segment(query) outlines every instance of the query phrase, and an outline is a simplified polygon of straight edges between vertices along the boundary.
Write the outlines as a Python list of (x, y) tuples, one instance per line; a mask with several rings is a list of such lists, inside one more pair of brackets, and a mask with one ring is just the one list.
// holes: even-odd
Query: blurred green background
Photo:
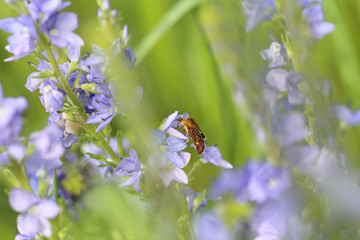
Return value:
[[(175, 111), (188, 112), (197, 122), (207, 137), (208, 145), (216, 144), (221, 149), (224, 159), (239, 167), (249, 158), (262, 157), (254, 140), (254, 132), (252, 128), (252, 120), (246, 113), (248, 106), (254, 107), (261, 97), (258, 78), (267, 68), (267, 63), (260, 58), (259, 51), (268, 48), (271, 42), (275, 40), (269, 33), (268, 23), (264, 23), (250, 33), (246, 33), (245, 28), (246, 18), (238, 0), (221, 0), (217, 1), (200, 1), (183, 16), (162, 36), (135, 70), (136, 82), (144, 88), (142, 104), (150, 109), (142, 116), (150, 127), (157, 128), (164, 118)], [(336, 30), (328, 35), (308, 49), (308, 61), (314, 66), (319, 77), (327, 79), (331, 82), (335, 101), (344, 104), (348, 103), (353, 108), (360, 108), (360, 34), (358, 30), (360, 25), (360, 1), (346, 0), (325, 0), (323, 4), (326, 20), (335, 24)], [(130, 1), (111, 1), (112, 7), (119, 10), (123, 25), (127, 24), (131, 38), (129, 44), (136, 52), (141, 43), (174, 5), (182, 0), (157, 0), (147, 1), (134, 0)], [(44, 127), (48, 116), (38, 99), (39, 92), (31, 93), (24, 87), (28, 75), (35, 70), (27, 61), (36, 62), (34, 58), (29, 57), (13, 62), (0, 62), (0, 81), (6, 96), (25, 96), (31, 104), (26, 114), (24, 136)], [(97, 9), (96, 1), (76, 0), (65, 10), (77, 13), (79, 17), (79, 26), (76, 31), (86, 42), (81, 53), (90, 52), (92, 43), (106, 48), (108, 44), (98, 30)], [(16, 214), (8, 208), (6, 195), (2, 192), (0, 196), (0, 232), (4, 234), (2, 239), (11, 239), (14, 235)], [(208, 164), (199, 169), (191, 185), (197, 192), (210, 185), (220, 169)], [(360, 156), (360, 149), (356, 147), (359, 142), (359, 127), (344, 136), (348, 142), (352, 142), (353, 146), (343, 145), (350, 157), (356, 163), (356, 156)], [(238, 107), (233, 97), (235, 89), (243, 89), (244, 97), (252, 104)], [(9, 35), (0, 31), (0, 55), (3, 60), (11, 55), (4, 50)], [(2, 1), (0, 7), (0, 18), (14, 16)], [(236, 94), (237, 99), (241, 99), (240, 95)]]

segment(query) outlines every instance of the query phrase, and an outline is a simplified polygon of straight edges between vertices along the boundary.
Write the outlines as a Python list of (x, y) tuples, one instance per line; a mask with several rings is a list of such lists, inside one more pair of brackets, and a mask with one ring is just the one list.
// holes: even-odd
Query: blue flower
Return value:
[(252, 176), (248, 184), (249, 198), (250, 200), (255, 201), (259, 203), (263, 203), (269, 199), (275, 198), (285, 191), (285, 190), (289, 189), (291, 185), (291, 181), (289, 173), (284, 169), (273, 166), (269, 163), (265, 163), (262, 167), (257, 170)]
[(243, 0), (241, 3), (244, 9), (247, 20), (246, 31), (248, 32), (255, 28), (258, 24), (271, 18), (275, 11), (274, 11), (276, 7), (275, 2), (274, 0)]
[(43, 95), (39, 97), (41, 101), (47, 112), (58, 111), (60, 111), (63, 107), (65, 95), (63, 92), (59, 91), (58, 90), (56, 86), (52, 86), (55, 84), (50, 84), (52, 83), (46, 80), (41, 84), (43, 85), (41, 89), (40, 88), (40, 93)]
[(26, 159), (25, 165), (30, 172), (41, 175), (46, 174), (52, 174), (53, 169), (61, 167), (62, 165), (60, 158), (63, 154), (65, 150), (62, 146), (60, 142), (63, 137), (63, 130), (55, 125), (50, 125), (41, 131), (35, 132), (30, 136), (29, 141), (31, 143), (35, 146), (35, 151)]
[(125, 182), (120, 185), (120, 187), (128, 186), (134, 184), (134, 190), (138, 192), (142, 192), (139, 185), (140, 182), (141, 172), (140, 164), (137, 153), (134, 149), (130, 149), (129, 153), (131, 157), (127, 158), (126, 158), (119, 162), (115, 169), (114, 168), (113, 174), (121, 177), (130, 176)]
[(322, 7), (320, 4), (314, 4), (316, 5), (311, 5), (304, 8), (303, 13), (303, 18), (308, 22), (311, 33), (311, 35), (317, 39), (321, 39), (324, 35), (328, 34), (334, 30), (335, 28), (334, 24), (327, 22), (323, 22), (324, 18), (324, 15)]
[(64, 152), (64, 150), (60, 143), (60, 139), (62, 138), (63, 134), (63, 130), (54, 125), (49, 125), (51, 126), (48, 126), (44, 129), (40, 131), (32, 133), (29, 139), (30, 142), (33, 143), (36, 148), (39, 152), (41, 158), (46, 159), (50, 159), (57, 158), (62, 156)]
[(194, 226), (195, 233), (198, 240), (228, 240), (233, 239), (226, 226), (221, 221), (219, 217), (213, 211), (209, 211), (200, 214), (195, 217)]
[(88, 118), (87, 122), (85, 123), (89, 124), (93, 124), (100, 123), (96, 130), (96, 132), (98, 132), (105, 128), (112, 120), (116, 115), (116, 112), (114, 103), (112, 99), (108, 98), (103, 95), (95, 95), (92, 100), (92, 104), (97, 112), (96, 112)]
[[(291, 71), (289, 72), (283, 69), (279, 68), (270, 69), (265, 78), (266, 84), (264, 88), (264, 93), (266, 102), (269, 106), (271, 113), (280, 105), (285, 105), (286, 102), (288, 106), (289, 104), (290, 109), (295, 106), (303, 105), (306, 99), (304, 93), (298, 88), (298, 84), (302, 81), (302, 75), (299, 73)], [(285, 98), (284, 93), (287, 93), (287, 96)], [(285, 108), (287, 106), (281, 106)]]
[(166, 168), (161, 169), (160, 176), (161, 179), (163, 183), (166, 187), (170, 185), (170, 183), (174, 180), (181, 183), (188, 184), (188, 179), (186, 174), (181, 168), (185, 167), (188, 163), (190, 159), (191, 155), (190, 153), (186, 152), (180, 152), (179, 155), (182, 161), (182, 166), (178, 167), (174, 167), (170, 166)]
[(47, 238), (51, 237), (52, 233), (51, 224), (48, 220), (54, 218), (59, 214), (60, 210), (59, 206), (55, 203), (49, 200), (45, 199), (40, 199), (35, 196), (31, 193), (19, 188), (15, 188), (10, 191), (9, 196), (9, 202), (11, 207), (16, 211), (21, 213), (17, 218), (17, 227), (20, 233), (19, 240), (21, 236), (22, 237), (35, 238), (36, 234), (40, 234)]
[(151, 139), (152, 148), (156, 151), (149, 156), (149, 160), (150, 166), (162, 168), (166, 167), (167, 159), (173, 166), (182, 168), (186, 166), (187, 163), (184, 162), (184, 159), (177, 153), (179, 152), (187, 147), (187, 143), (184, 139), (176, 138), (172, 136), (166, 137), (165, 133), (158, 129), (154, 129), (152, 132), (152, 141)]
[[(165, 133), (159, 129), (153, 129), (151, 138), (150, 142), (152, 147), (155, 151), (150, 155), (148, 160), (151, 167), (160, 168), (160, 177), (164, 185), (167, 186), (174, 180), (183, 183), (187, 184), (188, 180), (186, 174), (181, 168), (184, 168), (188, 163), (192, 154), (185, 152), (180, 151), (187, 147), (187, 143), (185, 139), (178, 138), (171, 136), (166, 137)], [(168, 166), (167, 161), (172, 165)]]
[(221, 175), (217, 178), (212, 187), (209, 195), (213, 198), (218, 198), (222, 196), (227, 193), (232, 193), (237, 201), (242, 202), (246, 202), (250, 201), (248, 186), (250, 180), (254, 174), (258, 171), (262, 164), (254, 161), (250, 161), (242, 168), (231, 170), (224, 170)]
[(26, 6), (32, 18), (38, 20), (42, 19), (45, 20), (51, 15), (62, 10), (70, 5), (70, 2), (64, 2), (63, 4), (61, 0), (33, 0), (31, 1), (25, 1)]
[(21, 58), (30, 54), (35, 48), (37, 41), (37, 36), (36, 29), (34, 23), (30, 17), (23, 15), (19, 17), (15, 18), (7, 18), (0, 21), (0, 28), (7, 32), (14, 34), (8, 38), (8, 45), (4, 48), (11, 53), (15, 55), (11, 57), (4, 60), (7, 61), (12, 61)]
[(342, 105), (335, 105), (333, 108), (334, 111), (338, 119), (342, 122), (350, 126), (354, 126), (360, 124), (360, 110), (357, 110), (353, 112), (347, 107)]
[(222, 155), (219, 149), (215, 144), (214, 146), (206, 147), (206, 148), (202, 156), (202, 159), (213, 164), (213, 165), (218, 166), (225, 168), (233, 168), (233, 167), (230, 163), (223, 159)]
[(23, 115), (28, 106), (27, 100), (23, 97), (13, 98), (7, 98), (3, 97), (2, 93), (1, 84), (0, 86), (0, 129), (1, 133), (0, 138), (0, 145), (7, 145), (13, 142), (16, 142), (23, 127)]
[(255, 240), (279, 240), (283, 239), (294, 240), (301, 240), (305, 238), (307, 234), (308, 230), (303, 224), (299, 218), (300, 214), (299, 209), (300, 205), (295, 197), (298, 195), (294, 192), (290, 192), (291, 196), (286, 195), (278, 200), (274, 200), (268, 201), (258, 207), (255, 213), (252, 221), (252, 225), (258, 234)]
[(78, 141), (77, 137), (73, 134), (71, 133), (67, 133), (67, 135), (66, 133), (62, 139), (61, 138), (61, 143), (62, 147), (68, 150), (69, 150), (74, 143)]
[(305, 139), (309, 136), (309, 131), (305, 124), (305, 120), (303, 114), (299, 111), (293, 111), (286, 114), (281, 112), (279, 109), (277, 112), (273, 114), (272, 123), (274, 139), (282, 146), (288, 146), (295, 143), (299, 142)]
[(73, 32), (78, 26), (77, 15), (73, 13), (67, 12), (63, 12), (61, 13), (55, 13), (50, 15), (48, 19), (40, 24), (40, 28), (43, 33), (47, 34), (50, 40), (53, 45), (59, 48), (64, 48), (70, 45), (73, 46), (82, 46), (84, 43), (82, 39), (77, 35)]
[[(40, 87), (41, 84), (44, 79), (39, 77), (40, 73), (48, 70), (52, 70), (52, 68), (50, 64), (47, 61), (43, 60), (39, 60), (39, 64), (37, 66), (33, 65), (39, 72), (34, 72), (29, 75), (27, 79), (27, 82), (25, 86), (29, 91), (33, 92)], [(51, 81), (53, 81), (52, 79)]]
[(84, 65), (92, 67), (97, 67), (103, 75), (105, 72), (105, 70), (109, 64), (111, 60), (117, 57), (121, 52), (120, 42), (120, 38), (117, 38), (112, 44), (109, 49), (105, 49), (95, 45), (92, 46), (93, 53), (85, 60), (84, 61)]
[(171, 114), (166, 118), (164, 122), (160, 128), (163, 132), (164, 131), (177, 138), (183, 139), (187, 139), (189, 138), (179, 131), (174, 128), (176, 128), (178, 127), (178, 123), (177, 119), (181, 118), (179, 117), (186, 119), (190, 116), (189, 115), (188, 113), (185, 113), (182, 115), (177, 114), (180, 112), (176, 111), (175, 112)]
[[(188, 204), (188, 208), (189, 212), (194, 212), (198, 210), (199, 208), (207, 205), (207, 200), (205, 196), (204, 195), (203, 197), (201, 192), (195, 193), (191, 188), (185, 187), (183, 189), (184, 194), (185, 192), (187, 202)], [(201, 202), (198, 200), (202, 198)]]
[(287, 65), (286, 64), (286, 60), (289, 60), (285, 46), (280, 44), (276, 42), (272, 42), (269, 48), (270, 49), (267, 49), (260, 51), (260, 53), (263, 59), (269, 62), (269, 68), (274, 68)]

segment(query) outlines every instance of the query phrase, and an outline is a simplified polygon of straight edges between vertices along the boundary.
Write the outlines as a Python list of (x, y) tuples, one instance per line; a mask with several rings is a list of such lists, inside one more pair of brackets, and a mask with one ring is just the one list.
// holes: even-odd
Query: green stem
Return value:
[[(50, 63), (53, 68), (54, 73), (57, 78), (62, 86), (67, 95), (69, 100), (72, 105), (77, 107), (80, 116), (85, 123), (88, 118), (84, 108), (80, 104), (74, 92), (71, 88), (66, 79), (63, 75), (56, 61), (52, 51), (51, 47), (46, 38), (39, 30), (38, 32), (39, 38), (42, 43), (49, 58)], [(87, 124), (86, 130), (98, 141), (100, 146), (105, 153), (109, 155), (112, 160), (117, 163), (121, 160), (119, 158), (116, 154), (105, 140), (100, 134), (96, 132), (96, 126)]]
[(190, 178), (190, 177), (196, 169), (197, 169), (202, 165), (201, 158), (199, 159), (193, 164), (191, 169), (187, 175), (188, 177), (189, 180)]

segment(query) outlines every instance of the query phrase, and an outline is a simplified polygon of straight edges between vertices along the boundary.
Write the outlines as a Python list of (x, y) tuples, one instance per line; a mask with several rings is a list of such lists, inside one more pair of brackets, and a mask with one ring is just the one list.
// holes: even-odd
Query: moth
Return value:
[(202, 155), (205, 149), (205, 144), (204, 142), (205, 136), (200, 129), (196, 122), (193, 118), (183, 119), (184, 118), (179, 118), (178, 120), (177, 118), (178, 124), (178, 126), (184, 130), (187, 136), (190, 136), (194, 143), (195, 150), (196, 150), (199, 155)]

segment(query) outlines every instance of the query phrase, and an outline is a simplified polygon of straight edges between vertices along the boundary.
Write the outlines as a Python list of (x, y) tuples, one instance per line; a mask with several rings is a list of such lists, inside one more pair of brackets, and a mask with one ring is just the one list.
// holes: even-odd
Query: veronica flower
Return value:
[(4, 48), (11, 53), (15, 55), (11, 57), (4, 60), (7, 61), (13, 61), (28, 55), (34, 50), (37, 43), (37, 36), (36, 29), (34, 23), (31, 18), (25, 15), (21, 15), (20, 17), (14, 18), (7, 18), (0, 21), (0, 28), (5, 31), (14, 34), (8, 38), (8, 45)]
[[(185, 192), (187, 202), (188, 204), (188, 208), (189, 212), (194, 212), (198, 210), (199, 208), (207, 205), (207, 200), (205, 196), (204, 195), (203, 197), (201, 192), (195, 193), (191, 188), (185, 187), (183, 189), (184, 194)], [(198, 200), (202, 198), (201, 202)]]
[[(190, 160), (191, 154), (187, 152), (180, 152), (179, 155), (182, 160), (182, 165), (178, 167), (171, 167), (162, 169), (160, 173), (160, 177), (163, 183), (166, 187), (170, 185), (170, 183), (174, 180), (181, 183), (188, 184), (188, 179), (186, 174), (181, 168), (185, 167), (188, 163)], [(151, 155), (152, 159), (155, 155)], [(155, 160), (151, 160), (149, 157), (149, 161), (153, 161)], [(160, 158), (161, 160), (161, 155)]]
[(269, 48), (270, 49), (267, 49), (260, 51), (260, 53), (263, 59), (269, 62), (269, 68), (273, 68), (277, 67), (284, 66), (286, 65), (286, 61), (289, 60), (285, 46), (280, 44), (276, 42), (272, 42)]
[(92, 100), (92, 104), (97, 112), (90, 116), (86, 122), (88, 124), (93, 124), (100, 123), (96, 130), (96, 132), (98, 132), (105, 128), (112, 120), (116, 115), (116, 112), (114, 103), (112, 99), (108, 98), (103, 95), (95, 95)]
[(130, 149), (129, 153), (130, 155), (131, 156), (120, 161), (116, 167), (113, 172), (114, 175), (121, 176), (121, 177), (130, 176), (125, 182), (118, 186), (122, 187), (128, 186), (134, 184), (134, 190), (138, 192), (142, 192), (139, 185), (142, 172), (141, 171), (140, 164), (137, 153), (134, 149)]
[(202, 156), (202, 159), (213, 164), (213, 165), (218, 166), (225, 168), (233, 168), (233, 167), (230, 163), (223, 159), (222, 155), (219, 149), (215, 144), (214, 146), (206, 147)]
[(36, 20), (40, 20), (41, 19), (45, 20), (51, 15), (62, 10), (63, 9), (67, 7), (72, 3), (68, 2), (64, 2), (64, 3), (60, 0), (33, 0), (31, 1), (26, 1), (24, 2), (32, 18)]
[(342, 105), (335, 105), (333, 108), (334, 111), (338, 119), (342, 122), (350, 126), (354, 126), (360, 124), (360, 110), (357, 110), (353, 112), (347, 107)]
[[(187, 147), (187, 141), (180, 138), (176, 138), (172, 136), (166, 137), (165, 133), (159, 129), (153, 129), (151, 139), (150, 141), (152, 149), (156, 151), (149, 156), (148, 160), (151, 167), (157, 168), (161, 169), (160, 176), (165, 186), (167, 186), (174, 180), (183, 183), (187, 184), (188, 180), (186, 174), (181, 168), (184, 168), (188, 163), (192, 154), (185, 152), (181, 151)], [(169, 161), (170, 165), (167, 164)]]
[(177, 138), (183, 139), (187, 139), (189, 137), (187, 137), (182, 133), (175, 129), (176, 128), (178, 127), (178, 123), (177, 119), (181, 118), (186, 119), (190, 116), (189, 115), (188, 113), (185, 113), (182, 115), (177, 114), (180, 112), (176, 111), (175, 112), (171, 114), (166, 118), (164, 122), (160, 128), (163, 132), (164, 131)]
[(23, 115), (28, 106), (26, 99), (22, 97), (14, 98), (7, 98), (3, 97), (2, 89), (0, 84), (0, 129), (1, 133), (0, 138), (0, 145), (7, 145), (17, 140), (21, 131), (23, 127)]
[(290, 174), (284, 169), (279, 168), (273, 166), (268, 163), (266, 163), (260, 168), (252, 175), (248, 185), (249, 196), (250, 200), (255, 201), (259, 203), (264, 203), (267, 199), (275, 198), (281, 194), (281, 193), (290, 188), (291, 184)]
[(205, 212), (198, 214), (200, 215), (195, 216), (194, 227), (195, 233), (198, 240), (228, 240), (233, 239), (227, 228), (224, 223), (222, 223), (219, 217), (212, 211), (207, 211), (209, 212)]
[(299, 111), (293, 111), (286, 114), (281, 112), (281, 110), (279, 110), (273, 114), (272, 124), (273, 130), (274, 139), (282, 146), (288, 146), (295, 143), (299, 142), (305, 139), (309, 136), (309, 131), (305, 124), (305, 120), (303, 114)]
[(34, 173), (42, 174), (45, 173), (51, 173), (53, 169), (58, 168), (62, 165), (60, 158), (63, 154), (65, 150), (61, 145), (60, 141), (63, 136), (63, 130), (55, 125), (50, 125), (41, 131), (35, 132), (30, 136), (29, 140), (35, 147), (35, 151), (30, 155), (25, 164), (28, 169)]
[(97, 71), (101, 73), (103, 75), (105, 75), (106, 69), (108, 66), (111, 60), (117, 57), (121, 52), (120, 42), (120, 38), (117, 38), (112, 44), (109, 49), (105, 49), (95, 45), (92, 46), (93, 53), (84, 61), (84, 65), (89, 66), (94, 69), (94, 67), (98, 69)]
[(309, 26), (312, 36), (318, 39), (322, 39), (324, 35), (328, 34), (334, 30), (335, 28), (334, 24), (327, 22), (323, 22), (324, 18), (324, 15), (322, 7), (320, 4), (314, 4), (316, 5), (311, 5), (304, 8), (303, 13), (303, 18), (308, 22)]
[(227, 193), (233, 194), (236, 200), (240, 202), (246, 202), (250, 201), (250, 195), (248, 187), (250, 181), (255, 173), (260, 169), (262, 165), (258, 162), (254, 161), (249, 161), (243, 168), (235, 169), (224, 170), (220, 176), (216, 179), (211, 189), (210, 194), (211, 198), (218, 198), (222, 196)]
[[(286, 195), (280, 199), (268, 201), (261, 205), (257, 208), (252, 221), (252, 225), (258, 234), (255, 240), (280, 240), (284, 239), (293, 240), (301, 240), (305, 238), (307, 234), (308, 230), (301, 221), (298, 216), (300, 216), (299, 207), (300, 207), (294, 196), (290, 196)], [(298, 196), (294, 193), (290, 193), (293, 195)]]
[(57, 90), (57, 87), (52, 86), (52, 84), (46, 84), (48, 83), (46, 80), (44, 83), (43, 81), (43, 86), (40, 91), (43, 95), (39, 97), (41, 101), (47, 112), (55, 111), (59, 111), (63, 108), (64, 100), (65, 96), (64, 93)]
[(73, 46), (82, 46), (84, 43), (82, 39), (77, 35), (73, 32), (78, 26), (77, 15), (73, 13), (67, 12), (63, 12), (61, 13), (55, 13), (49, 16), (50, 17), (40, 24), (40, 28), (43, 33), (47, 34), (50, 40), (53, 45), (59, 48), (64, 48), (70, 45)]
[(173, 166), (183, 168), (181, 167), (185, 167), (184, 160), (178, 153), (179, 152), (187, 147), (187, 143), (184, 139), (176, 138), (172, 136), (166, 137), (165, 133), (158, 129), (154, 129), (152, 132), (152, 140), (151, 144), (153, 149), (158, 150), (149, 156), (149, 162), (151, 166), (163, 168), (166, 167), (166, 162), (169, 161)]
[(17, 218), (17, 227), (19, 231), (20, 235), (17, 239), (20, 239), (26, 237), (30, 239), (35, 238), (36, 234), (40, 234), (47, 238), (51, 237), (52, 233), (51, 224), (49, 220), (56, 217), (60, 211), (60, 209), (58, 205), (50, 200), (44, 199), (40, 199), (35, 196), (31, 193), (19, 188), (15, 188), (10, 191), (9, 196), (9, 202), (11, 207), (16, 211), (21, 213)]
[(276, 5), (274, 0), (244, 0), (240, 3), (244, 9), (246, 17), (247, 15), (247, 20), (246, 31), (248, 32), (254, 29), (258, 24), (271, 18), (275, 11)]

